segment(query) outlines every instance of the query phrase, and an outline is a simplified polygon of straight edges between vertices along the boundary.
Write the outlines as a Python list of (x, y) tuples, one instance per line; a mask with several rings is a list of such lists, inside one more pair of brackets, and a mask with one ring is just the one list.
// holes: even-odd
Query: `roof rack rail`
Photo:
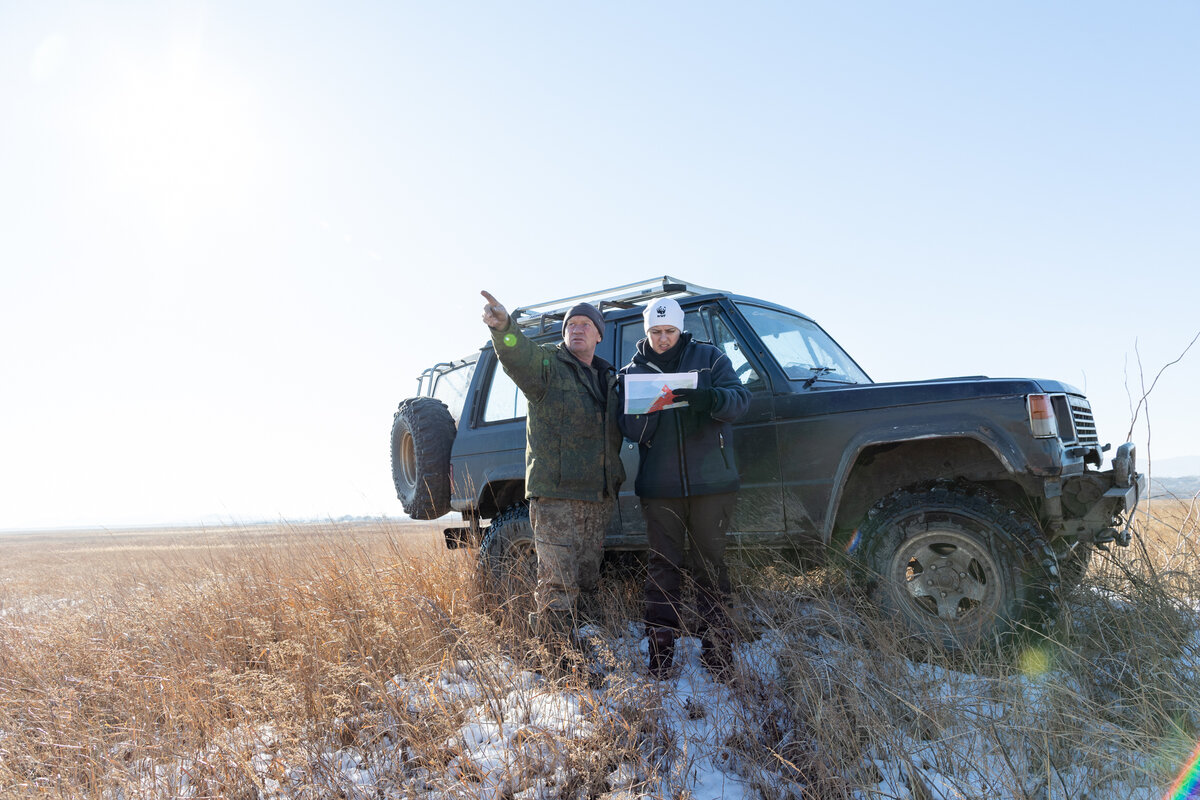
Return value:
[(547, 321), (561, 322), (566, 312), (579, 302), (590, 302), (602, 312), (609, 308), (628, 309), (657, 298), (671, 296), (692, 296), (716, 292), (720, 290), (698, 286), (667, 275), (647, 280), (536, 304), (516, 309), (509, 313), (515, 324), (524, 329), (536, 326), (539, 333), (545, 332)]
[(418, 383), (417, 396), (431, 396), (437, 380), (442, 374), (466, 365), (478, 360), (478, 353), (463, 358), (448, 362), (440, 362), (423, 370), (417, 379)]

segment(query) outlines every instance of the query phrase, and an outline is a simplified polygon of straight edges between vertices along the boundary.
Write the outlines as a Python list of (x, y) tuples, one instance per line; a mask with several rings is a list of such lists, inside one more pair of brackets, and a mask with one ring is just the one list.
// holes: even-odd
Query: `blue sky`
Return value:
[[(4, 486), (0, 528), (401, 514), (390, 484), (387, 440), (392, 412), (427, 364), (466, 353), (482, 344), (481, 287), (513, 306), (665, 274), (787, 304), (816, 317), (877, 381), (973, 374), (1058, 378), (1087, 389), (1105, 441), (1124, 441), (1140, 389), (1199, 332), (1200, 181), (1200, 6), (1189, 3), (341, 3), (45, 3), (0, 5), (0, 375), (0, 486)], [(1199, 455), (1200, 346), (1164, 373), (1133, 433), (1143, 460)]]

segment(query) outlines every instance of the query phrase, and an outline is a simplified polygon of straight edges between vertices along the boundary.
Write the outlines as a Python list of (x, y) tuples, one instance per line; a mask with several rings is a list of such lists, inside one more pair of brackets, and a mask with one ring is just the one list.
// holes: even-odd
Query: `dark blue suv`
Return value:
[[(1078, 389), (1058, 381), (977, 376), (876, 384), (813, 319), (777, 303), (707, 289), (666, 277), (518, 309), (511, 316), (533, 340), (558, 340), (564, 310), (584, 299), (603, 310), (607, 327), (596, 354), (617, 365), (627, 364), (642, 333), (641, 308), (653, 299), (671, 295), (685, 311), (685, 329), (725, 350), (752, 399), (748, 413), (735, 425), (735, 445), (742, 485), (730, 535), (732, 547), (798, 550), (812, 557), (845, 552), (878, 603), (920, 637), (955, 649), (1005, 639), (1017, 630), (1046, 628), (1056, 620), (1061, 593), (1081, 580), (1094, 548), (1129, 544), (1128, 520), (1144, 487), (1131, 442), (1118, 447), (1108, 470), (1088, 401)], [(417, 396), (403, 401), (395, 414), (391, 437), (393, 480), (406, 512), (415, 519), (432, 519), (459, 511), (464, 524), (446, 529), (448, 546), (479, 545), (485, 566), (508, 571), (533, 555), (524, 485), (525, 399), (500, 368), (490, 342), (467, 357), (434, 365), (419, 376)], [(605, 546), (611, 550), (644, 550), (644, 524), (633, 489), (638, 450), (626, 441), (623, 453), (628, 476)]]

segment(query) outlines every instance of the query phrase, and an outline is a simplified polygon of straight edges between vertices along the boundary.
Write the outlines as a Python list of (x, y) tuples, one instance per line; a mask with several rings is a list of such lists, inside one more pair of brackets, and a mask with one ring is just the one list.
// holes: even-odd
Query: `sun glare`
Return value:
[(231, 77), (204, 70), (194, 58), (161, 70), (125, 62), (95, 100), (93, 137), (101, 160), (101, 171), (108, 190), (163, 222), (180, 224), (211, 211), (244, 202), (255, 172), (257, 144), (249, 92), (238, 87)]

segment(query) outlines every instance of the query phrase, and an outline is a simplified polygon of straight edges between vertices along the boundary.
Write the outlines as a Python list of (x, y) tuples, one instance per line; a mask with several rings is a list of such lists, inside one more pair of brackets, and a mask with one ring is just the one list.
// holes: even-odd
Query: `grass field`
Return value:
[(288, 524), (219, 528), (12, 534), (0, 536), (0, 797), (513, 797), (662, 797), (1161, 798), (1200, 739), (1197, 511), (1190, 502), (1157, 501), (1139, 515), (1135, 547), (1093, 559), (1085, 586), (1070, 597), (1068, 623), (1057, 640), (1036, 642), (1016, 653), (912, 661), (886, 621), (878, 619), (835, 569), (799, 574), (785, 564), (736, 572), (742, 633), (737, 674), (727, 687), (713, 683), (689, 660), (675, 682), (654, 683), (643, 674), (637, 634), (640, 590), (636, 578), (614, 573), (605, 579), (591, 633), (604, 681), (553, 661), (522, 629), (484, 602), (471, 551), (445, 551), (435, 523)]

